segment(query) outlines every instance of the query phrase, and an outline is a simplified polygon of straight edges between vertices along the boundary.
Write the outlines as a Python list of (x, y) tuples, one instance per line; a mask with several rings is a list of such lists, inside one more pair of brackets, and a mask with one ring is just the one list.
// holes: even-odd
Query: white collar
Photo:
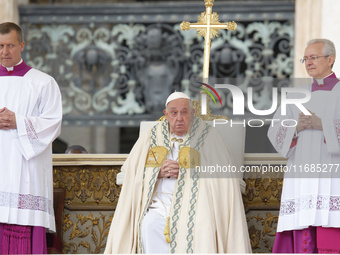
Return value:
[[(14, 67), (6, 67), (7, 71), (13, 71), (14, 69)], [(15, 66), (19, 65), (23, 62), (22, 58), (19, 62), (19, 64), (18, 62)]]
[(333, 73), (332, 71), (331, 73), (323, 78), (319, 79), (314, 79), (316, 80), (318, 85), (321, 85), (319, 84), (323, 85), (324, 83), (324, 79), (332, 75)]

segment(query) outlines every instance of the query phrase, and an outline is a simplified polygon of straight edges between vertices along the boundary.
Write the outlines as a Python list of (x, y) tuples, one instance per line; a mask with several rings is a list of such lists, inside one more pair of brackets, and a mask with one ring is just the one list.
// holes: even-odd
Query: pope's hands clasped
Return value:
[(170, 159), (166, 159), (163, 163), (159, 172), (158, 178), (176, 178), (178, 177), (179, 169), (179, 163), (176, 161)]

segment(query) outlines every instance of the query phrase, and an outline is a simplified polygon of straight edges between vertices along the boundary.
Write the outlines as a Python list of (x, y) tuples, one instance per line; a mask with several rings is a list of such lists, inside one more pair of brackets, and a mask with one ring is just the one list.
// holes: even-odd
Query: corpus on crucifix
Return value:
[[(220, 23), (219, 18), (217, 13), (212, 11), (214, 0), (204, 0), (206, 9), (206, 11), (201, 13), (198, 17), (199, 18), (197, 23), (192, 23), (183, 21), (180, 26), (183, 31), (191, 29), (195, 29), (198, 30), (198, 36), (203, 36), (205, 39), (204, 51), (203, 68), (203, 83), (208, 83), (209, 75), (209, 65), (210, 57), (211, 39), (214, 37), (218, 37), (218, 31), (221, 29), (225, 29), (233, 31), (236, 29), (237, 25), (234, 21), (225, 23)], [(205, 92), (202, 92), (202, 98), (201, 98), (203, 106), (208, 106)], [(202, 114), (206, 114), (206, 107), (202, 112)], [(205, 87), (204, 85), (201, 86)]]

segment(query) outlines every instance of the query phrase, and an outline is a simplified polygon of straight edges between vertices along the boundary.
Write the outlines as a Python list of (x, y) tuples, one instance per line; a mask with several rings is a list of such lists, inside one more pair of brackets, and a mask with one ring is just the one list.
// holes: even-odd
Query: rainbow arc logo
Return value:
[[(217, 97), (218, 98), (221, 105), (222, 107), (222, 102), (220, 97), (216, 90), (211, 86), (205, 83), (199, 82), (197, 83), (201, 83), (199, 84), (203, 85), (207, 87), (214, 92)], [(216, 101), (212, 94), (212, 93), (205, 89), (201, 87), (199, 88), (204, 91), (211, 97), (215, 104), (216, 106)]]
[[(201, 109), (202, 115), (205, 115), (207, 110), (206, 103), (207, 101), (206, 94), (203, 94), (202, 96), (202, 100)], [(216, 90), (211, 86), (205, 83), (199, 82), (198, 83), (202, 85), (203, 85), (211, 90), (217, 97), (222, 107), (222, 102), (220, 97)], [(200, 87), (201, 90), (205, 92), (211, 97), (215, 104), (215, 105), (217, 104), (215, 99), (212, 93), (208, 90), (204, 88)]]

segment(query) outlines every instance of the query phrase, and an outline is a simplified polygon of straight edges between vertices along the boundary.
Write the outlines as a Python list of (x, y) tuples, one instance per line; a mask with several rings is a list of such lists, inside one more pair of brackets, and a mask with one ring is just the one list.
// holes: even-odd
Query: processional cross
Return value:
[[(214, 37), (218, 37), (218, 31), (221, 29), (225, 29), (233, 31), (236, 29), (237, 25), (234, 21), (226, 23), (220, 23), (218, 15), (216, 12), (212, 12), (212, 7), (215, 0), (204, 0), (206, 9), (206, 11), (201, 13), (201, 16), (198, 16), (198, 23), (191, 23), (183, 21), (180, 26), (183, 31), (188, 30), (192, 28), (198, 30), (198, 36), (203, 36), (205, 39), (204, 51), (203, 66), (203, 83), (208, 83), (209, 73), (210, 52), (211, 46), (211, 39)], [(206, 100), (206, 93), (205, 95), (205, 100), (204, 105), (207, 105)], [(201, 112), (204, 114), (204, 111)], [(205, 111), (206, 114), (206, 108)]]

